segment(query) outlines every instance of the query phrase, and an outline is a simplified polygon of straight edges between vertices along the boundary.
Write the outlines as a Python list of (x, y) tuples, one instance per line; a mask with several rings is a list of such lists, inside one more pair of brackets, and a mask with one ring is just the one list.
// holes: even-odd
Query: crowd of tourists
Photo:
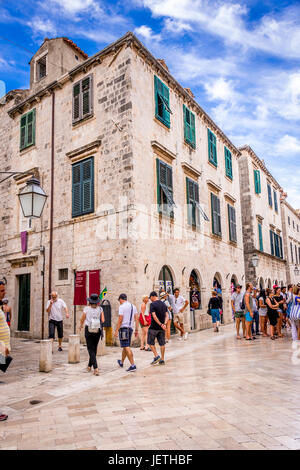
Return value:
[[(173, 294), (162, 291), (158, 293), (153, 291), (148, 295), (143, 295), (139, 309), (129, 302), (125, 293), (119, 295), (119, 310), (118, 320), (114, 334), (119, 340), (122, 350), (121, 359), (117, 360), (118, 367), (123, 368), (127, 357), (129, 364), (128, 372), (132, 372), (137, 370), (131, 346), (132, 337), (140, 335), (140, 350), (153, 353), (152, 365), (165, 365), (165, 344), (171, 342), (171, 324), (178, 332), (177, 340), (182, 341), (189, 339), (184, 324), (184, 313), (190, 303), (180, 293), (179, 288), (175, 288)], [(271, 288), (258, 290), (251, 283), (247, 283), (243, 292), (241, 284), (235, 287), (231, 299), (232, 312), (236, 328), (236, 339), (241, 340), (252, 341), (261, 336), (274, 340), (290, 334), (294, 341), (300, 341), (300, 285), (290, 285), (286, 288), (275, 285)], [(99, 342), (103, 335), (104, 313), (100, 303), (99, 294), (92, 294), (87, 300), (88, 306), (84, 308), (80, 321), (80, 330), (84, 330), (89, 359), (86, 371), (99, 375), (99, 370), (97, 360), (97, 351)], [(58, 342), (58, 351), (62, 351), (63, 329), (63, 317), (70, 318), (66, 303), (58, 297), (57, 292), (52, 292), (46, 307), (49, 321), (49, 337), (53, 342), (57, 330)], [(7, 298), (5, 298), (5, 283), (0, 280), (0, 368), (4, 367), (10, 352), (10, 328), (12, 317), (12, 311)], [(222, 316), (223, 306), (222, 293), (216, 286), (213, 290), (209, 300), (207, 313), (211, 316), (214, 332), (219, 332)], [(6, 421), (7, 415), (0, 412), (0, 421)], [(160, 354), (156, 348), (156, 340), (160, 349)]]
[[(256, 340), (258, 336), (268, 337), (272, 340), (283, 337), (285, 330), (287, 335), (291, 333), (292, 341), (300, 341), (300, 285), (294, 285), (290, 284), (287, 288), (274, 285), (272, 289), (270, 288), (258, 290), (252, 283), (247, 283), (245, 292), (242, 292), (242, 286), (237, 285), (231, 299), (232, 309), (236, 326), (237, 338), (239, 340), (243, 338), (248, 341)], [(240, 329), (242, 325), (242, 337), (240, 334)]]

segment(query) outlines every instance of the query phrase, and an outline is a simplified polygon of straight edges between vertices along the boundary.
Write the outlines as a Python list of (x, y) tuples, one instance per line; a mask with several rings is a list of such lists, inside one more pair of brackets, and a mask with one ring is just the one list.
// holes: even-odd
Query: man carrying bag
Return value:
[(119, 317), (117, 326), (115, 332), (115, 337), (119, 336), (120, 344), (122, 351), (122, 360), (118, 360), (118, 363), (121, 368), (123, 368), (124, 362), (127, 356), (130, 363), (130, 367), (126, 371), (131, 372), (136, 371), (136, 365), (135, 365), (132, 351), (130, 347), (134, 324), (136, 325), (135, 334), (137, 338), (138, 332), (139, 322), (138, 313), (136, 307), (132, 304), (127, 301), (127, 295), (123, 293), (118, 298), (120, 304), (119, 311)]

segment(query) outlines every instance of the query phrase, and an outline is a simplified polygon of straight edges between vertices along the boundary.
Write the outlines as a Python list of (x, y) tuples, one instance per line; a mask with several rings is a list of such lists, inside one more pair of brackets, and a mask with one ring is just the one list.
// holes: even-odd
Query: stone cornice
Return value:
[(215, 191), (220, 192), (222, 188), (214, 182), (211, 180), (206, 180), (207, 185), (215, 190)]
[(23, 267), (33, 265), (33, 263), (37, 261), (38, 257), (39, 256), (33, 255), (35, 256), (27, 256), (18, 258), (8, 259), (7, 260), (11, 265), (14, 268), (19, 267)]
[(66, 156), (72, 160), (78, 157), (82, 157), (83, 156), (87, 153), (89, 153), (96, 148), (98, 148), (101, 144), (101, 139), (96, 139), (96, 140), (89, 143), (85, 145), (73, 150), (66, 153)]
[(171, 161), (176, 159), (176, 154), (170, 150), (168, 149), (157, 141), (151, 141), (151, 145), (154, 150), (159, 153), (163, 155)]
[(191, 165), (186, 162), (182, 162), (181, 165), (185, 173), (192, 175), (195, 179), (198, 179), (201, 175), (202, 173)]

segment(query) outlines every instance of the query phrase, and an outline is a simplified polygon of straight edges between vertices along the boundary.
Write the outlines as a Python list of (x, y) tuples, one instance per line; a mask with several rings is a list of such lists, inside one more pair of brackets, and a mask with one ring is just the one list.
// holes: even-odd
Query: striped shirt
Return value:
[(2, 309), (0, 307), (0, 346), (4, 347), (3, 346), (3, 342), (4, 344), (4, 346), (10, 350), (10, 330), (8, 325), (7, 324), (5, 315)]

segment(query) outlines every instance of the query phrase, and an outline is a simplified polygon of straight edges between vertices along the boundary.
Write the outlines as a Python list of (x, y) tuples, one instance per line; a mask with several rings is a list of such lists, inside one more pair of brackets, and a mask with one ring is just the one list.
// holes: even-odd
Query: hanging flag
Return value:
[(89, 296), (91, 296), (91, 294), (98, 294), (96, 293), (100, 292), (100, 270), (92, 270), (94, 271), (89, 271)]
[(76, 274), (75, 283), (74, 294), (74, 298), (73, 305), (87, 305), (86, 284), (86, 271), (77, 271)]
[(106, 287), (105, 287), (100, 294), (99, 297), (100, 300), (103, 300), (107, 293), (108, 292)]

